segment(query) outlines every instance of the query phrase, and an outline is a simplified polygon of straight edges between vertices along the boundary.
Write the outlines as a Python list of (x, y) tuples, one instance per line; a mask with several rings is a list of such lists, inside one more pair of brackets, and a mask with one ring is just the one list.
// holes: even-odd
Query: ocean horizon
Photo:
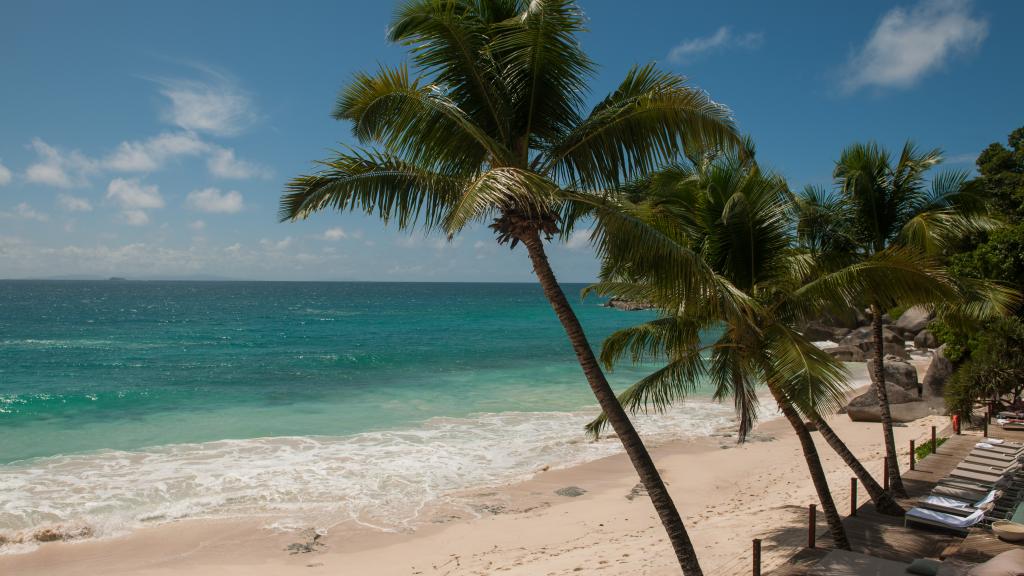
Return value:
[[(543, 467), (571, 466), (621, 451), (616, 439), (591, 442), (582, 428), (596, 413), (595, 402), (554, 313), (537, 284), (507, 283), (0, 280), (0, 490), (11, 496), (0, 509), (0, 534), (17, 534), (47, 528), (99, 536), (119, 534), (142, 525), (178, 519), (270, 515), (307, 525), (352, 521), (383, 530), (409, 529), (423, 505), (453, 491), (523, 479)], [(703, 393), (665, 414), (638, 417), (638, 426), (651, 442), (708, 435), (732, 422), (732, 409)], [(563, 285), (595, 349), (613, 331), (654, 317), (653, 311), (626, 312), (601, 306), (602, 298), (580, 299), (581, 283)], [(649, 372), (649, 367), (622, 367), (608, 376), (618, 390)]]

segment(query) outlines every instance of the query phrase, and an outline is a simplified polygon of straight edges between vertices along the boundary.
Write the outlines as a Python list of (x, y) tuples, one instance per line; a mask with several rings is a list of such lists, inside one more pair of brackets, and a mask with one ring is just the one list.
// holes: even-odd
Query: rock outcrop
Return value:
[(914, 338), (914, 347), (921, 349), (933, 349), (938, 347), (939, 343), (937, 338), (933, 332), (927, 329), (923, 329)]
[(953, 372), (954, 368), (953, 364), (945, 355), (945, 350), (946, 346), (942, 344), (933, 354), (932, 360), (926, 372), (922, 383), (925, 397), (941, 400), (943, 397), (944, 388), (946, 383)]
[(855, 346), (836, 346), (838, 347), (828, 348), (824, 350), (838, 360), (845, 362), (864, 362), (866, 358), (864, 351), (860, 348)]
[(907, 339), (913, 339), (918, 333), (927, 328), (930, 321), (934, 318), (934, 314), (922, 307), (916, 306), (906, 310), (892, 326), (893, 330)]
[[(888, 356), (884, 358), (883, 367), (883, 373), (885, 381), (887, 385), (891, 384), (899, 387), (912, 394), (914, 399), (918, 399), (918, 376), (916, 368), (910, 364), (899, 359), (893, 356)], [(875, 365), (875, 358), (870, 358), (867, 362), (867, 369), (872, 381), (876, 383), (874, 375)]]
[(632, 301), (616, 298), (611, 298), (602, 306), (627, 311), (635, 311), (652, 309), (654, 306), (648, 302), (636, 301)]
[[(920, 400), (917, 395), (897, 385), (887, 383), (886, 387), (892, 419), (897, 422), (908, 422), (932, 413), (928, 405)], [(861, 422), (880, 422), (880, 408), (876, 390), (873, 386), (866, 392), (852, 399), (846, 407), (846, 411), (851, 420)]]

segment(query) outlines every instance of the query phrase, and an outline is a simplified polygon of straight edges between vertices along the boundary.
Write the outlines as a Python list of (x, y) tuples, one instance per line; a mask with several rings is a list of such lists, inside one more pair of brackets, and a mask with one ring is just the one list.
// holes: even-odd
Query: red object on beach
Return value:
[(959, 435), (960, 433), (960, 422), (959, 415), (954, 414), (952, 417), (952, 422), (953, 428), (956, 434)]

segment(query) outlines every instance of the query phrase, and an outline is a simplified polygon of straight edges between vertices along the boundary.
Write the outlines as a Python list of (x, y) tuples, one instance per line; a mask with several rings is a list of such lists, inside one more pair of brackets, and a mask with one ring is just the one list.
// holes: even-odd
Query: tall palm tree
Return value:
[[(327, 209), (365, 212), (404, 229), (415, 227), (455, 234), (469, 224), (489, 221), (499, 244), (524, 245), (536, 275), (572, 345), (584, 375), (652, 499), (685, 575), (702, 574), (685, 526), (647, 450), (608, 383), (579, 322), (549, 264), (544, 241), (569, 230), (579, 217), (594, 218), (594, 243), (598, 251), (627, 250), (658, 259), (679, 278), (677, 288), (698, 295), (719, 290), (722, 286), (696, 255), (663, 242), (607, 201), (601, 191), (643, 174), (689, 150), (734, 147), (739, 141), (729, 111), (678, 77), (649, 66), (633, 67), (616, 89), (588, 112), (582, 107), (594, 66), (576, 41), (585, 21), (575, 2), (565, 0), (411, 0), (398, 7), (388, 37), (408, 47), (415, 69), (383, 67), (375, 74), (359, 74), (340, 94), (333, 116), (351, 122), (359, 146), (345, 149), (323, 163), (322, 172), (293, 179), (281, 201), (282, 220), (296, 220)], [(730, 305), (743, 306), (739, 296)]]
[[(796, 319), (809, 312), (814, 299), (797, 299), (806, 268), (802, 255), (793, 252), (788, 190), (783, 178), (761, 171), (755, 164), (731, 158), (697, 162), (695, 166), (680, 165), (640, 181), (622, 192), (635, 201), (632, 205), (636, 215), (699, 254), (735, 291), (745, 294), (757, 305), (739, 311), (724, 305), (713, 308), (695, 308), (677, 300), (645, 266), (631, 259), (605, 259), (600, 283), (590, 288), (601, 293), (655, 301), (666, 315), (648, 323), (618, 331), (605, 341), (601, 358), (609, 367), (626, 355), (636, 362), (653, 359), (664, 360), (666, 365), (630, 387), (619, 396), (626, 409), (661, 408), (693, 392), (699, 381), (710, 381), (716, 399), (732, 398), (736, 409), (741, 440), (752, 428), (757, 412), (756, 386), (764, 383), (800, 441), (808, 469), (836, 546), (849, 549), (849, 544), (813, 440), (803, 416), (821, 421), (819, 412), (837, 409), (845, 395), (845, 368), (794, 330)], [(702, 344), (703, 336), (716, 327), (722, 331), (713, 342)], [(604, 414), (589, 427), (596, 433), (605, 422)]]
[(838, 194), (811, 188), (804, 191), (798, 202), (801, 218), (798, 227), (803, 244), (817, 254), (825, 269), (848, 278), (864, 266), (883, 261), (899, 260), (915, 279), (893, 291), (890, 278), (881, 277), (864, 285), (860, 302), (870, 308), (873, 339), (872, 368), (873, 386), (878, 398), (891, 491), (898, 496), (907, 496), (899, 472), (884, 370), (883, 312), (896, 304), (910, 305), (949, 302), (959, 296), (954, 281), (934, 258), (954, 239), (967, 232), (986, 225), (985, 219), (965, 211), (961, 190), (967, 176), (966, 172), (945, 172), (933, 178), (929, 188), (925, 174), (942, 160), (940, 150), (921, 151), (908, 141), (895, 160), (884, 148), (872, 142), (852, 145), (843, 151), (833, 171)]

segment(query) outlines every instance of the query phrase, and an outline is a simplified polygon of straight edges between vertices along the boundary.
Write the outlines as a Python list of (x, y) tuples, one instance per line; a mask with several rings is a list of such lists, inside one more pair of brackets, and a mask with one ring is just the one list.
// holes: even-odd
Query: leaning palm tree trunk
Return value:
[(864, 467), (859, 460), (850, 450), (842, 440), (820, 415), (812, 415), (811, 420), (826, 441), (854, 473), (866, 490), (874, 503), (876, 510), (884, 514), (896, 516), (903, 516), (905, 511), (883, 488)]
[(558, 282), (551, 268), (538, 232), (524, 234), (520, 239), (527, 248), (536, 275), (547, 297), (564, 328), (577, 356), (579, 363), (600, 406), (618, 437), (645, 487), (668, 535), (684, 574), (688, 576), (703, 576), (694, 548), (683, 522), (663, 481), (640, 437), (606, 379), (578, 320)]
[(768, 386), (778, 405), (798, 436), (808, 469), (836, 548), (847, 550), (851, 549), (843, 524), (830, 491), (824, 471), (813, 440), (805, 424), (797, 411), (775, 386)]
[(884, 348), (882, 314), (880, 307), (876, 304), (871, 305), (875, 360), (873, 369), (875, 378), (874, 386), (877, 394), (880, 408), (880, 420), (882, 425), (891, 491), (894, 495), (905, 498), (907, 494), (902, 482), (900, 475), (895, 445), (891, 415), (884, 375)]

